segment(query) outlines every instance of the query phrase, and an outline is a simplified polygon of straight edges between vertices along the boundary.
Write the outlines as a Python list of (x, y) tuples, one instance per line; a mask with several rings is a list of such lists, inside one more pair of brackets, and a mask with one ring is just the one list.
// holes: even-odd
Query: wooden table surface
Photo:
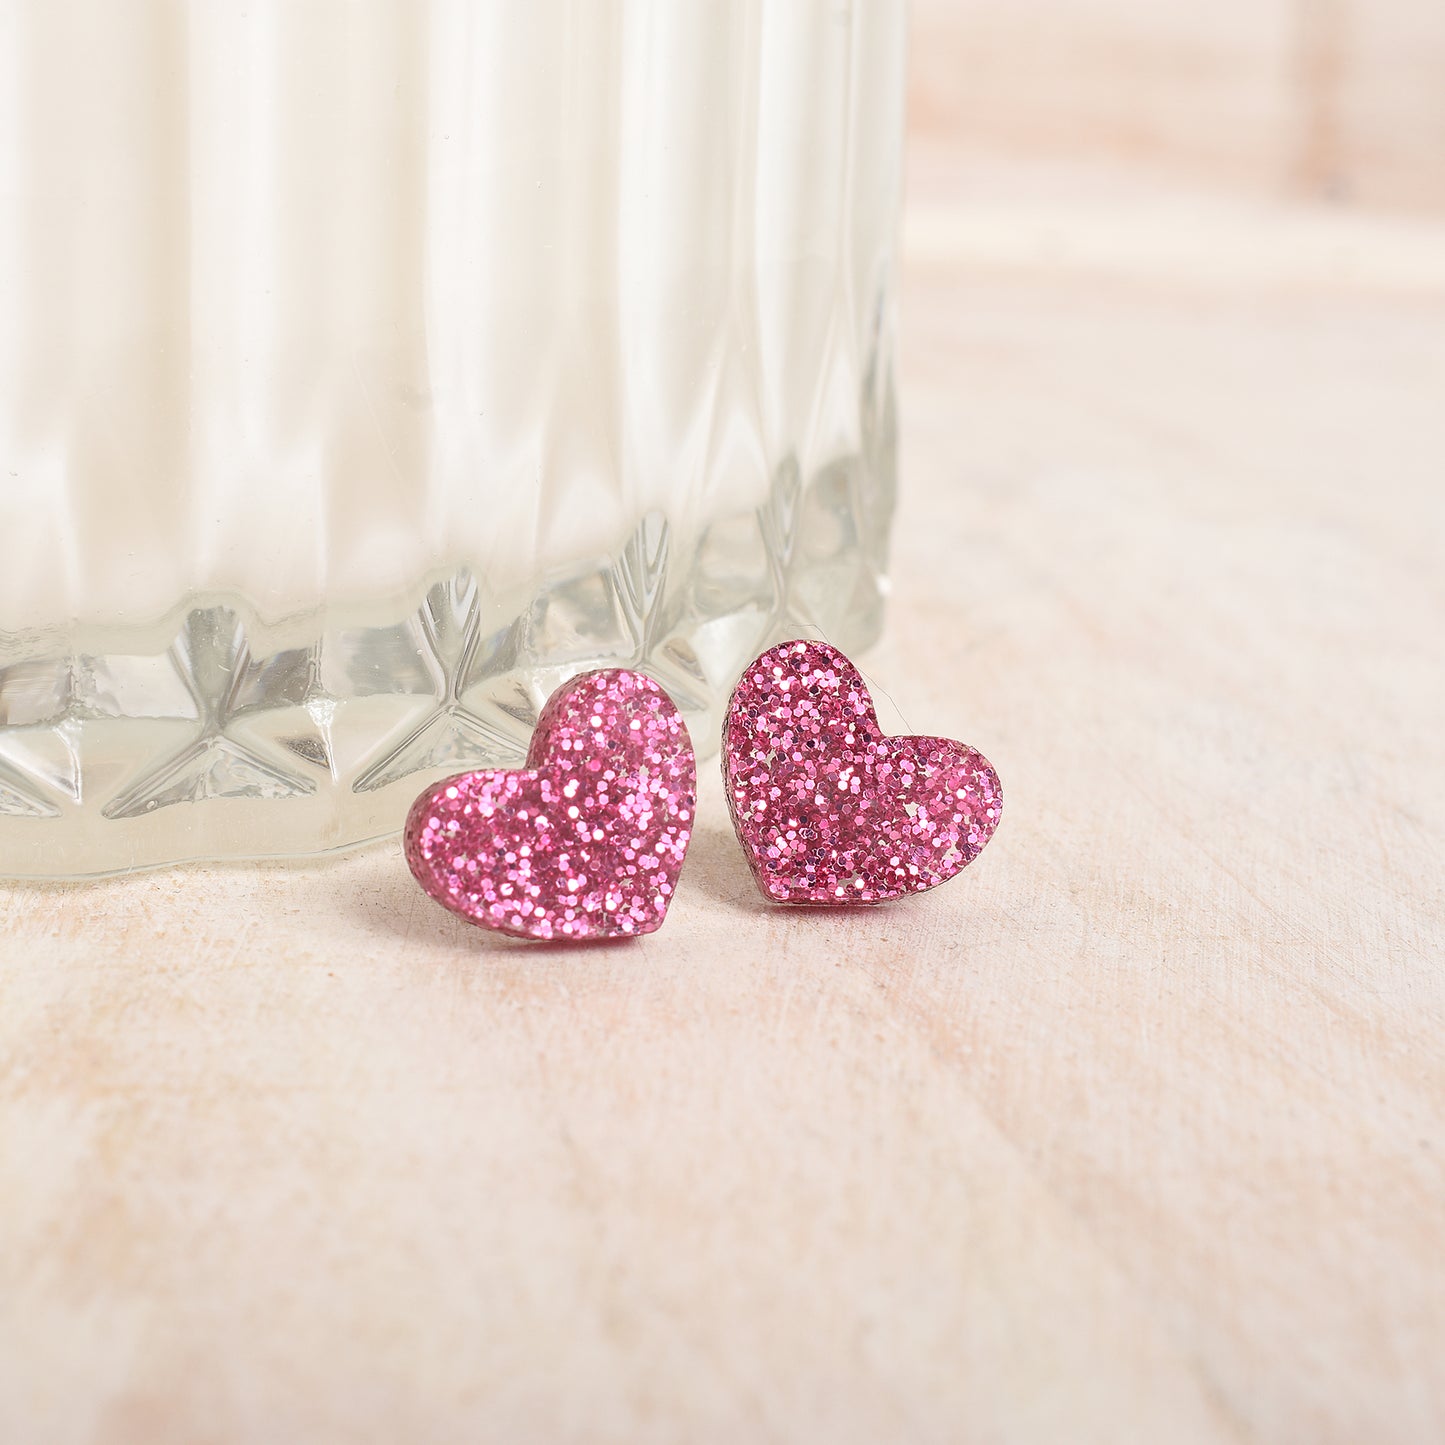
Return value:
[(864, 662), (892, 726), (962, 735), (996, 761), (1008, 800), (999, 836), (964, 878), (923, 899), (849, 916), (770, 910), (754, 894), (709, 765), (699, 834), (667, 929), (637, 945), (577, 953), (494, 943), (425, 902), (389, 846), (314, 868), (187, 869), (89, 885), (5, 889), (0, 996), (0, 1441), (33, 1442), (981, 1442), (1431, 1442), (1445, 1439), (1445, 933), (1442, 929), (1445, 367), (1445, 225), (1174, 197), (982, 194), (918, 207), (908, 223), (902, 503), (890, 635)]

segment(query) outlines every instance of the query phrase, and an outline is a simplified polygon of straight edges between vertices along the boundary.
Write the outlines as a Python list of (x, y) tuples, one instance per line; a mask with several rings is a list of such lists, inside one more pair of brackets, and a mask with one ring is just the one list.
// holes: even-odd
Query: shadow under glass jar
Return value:
[(545, 697), (565, 676), (599, 664), (641, 667), (670, 690), (706, 749), (733, 681), (769, 640), (810, 630), (857, 649), (877, 635), (895, 468), (892, 333), (903, 111), (904, 0), (305, 0), (13, 0), (0, 47), (0, 648), (0, 873), (73, 877), (188, 859), (313, 854), (393, 832), (422, 784), (451, 770), (518, 761)]

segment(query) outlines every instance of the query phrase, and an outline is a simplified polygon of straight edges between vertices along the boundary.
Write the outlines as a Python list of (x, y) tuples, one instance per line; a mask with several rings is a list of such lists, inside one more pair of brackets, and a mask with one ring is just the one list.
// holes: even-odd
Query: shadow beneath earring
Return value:
[(775, 906), (767, 901), (759, 890), (734, 832), (730, 825), (702, 825), (694, 831), (678, 890), (698, 890), (717, 902), (751, 914), (774, 913)]
[(636, 943), (632, 938), (537, 940), (515, 938), (472, 924), (428, 897), (415, 882), (403, 861), (399, 860), (358, 899), (356, 915), (366, 929), (412, 947), (429, 945), (450, 951), (460, 950), (542, 960), (555, 955), (601, 954)]
[[(470, 924), (427, 896), (417, 884), (399, 855), (349, 897), (346, 912), (369, 932), (415, 948), (424, 947), (542, 958), (555, 953), (602, 952), (635, 944), (634, 938), (550, 941), (518, 939)], [(725, 824), (700, 826), (694, 833), (678, 883), (678, 894), (701, 896), (730, 910), (757, 916), (779, 911), (761, 895), (732, 829)]]

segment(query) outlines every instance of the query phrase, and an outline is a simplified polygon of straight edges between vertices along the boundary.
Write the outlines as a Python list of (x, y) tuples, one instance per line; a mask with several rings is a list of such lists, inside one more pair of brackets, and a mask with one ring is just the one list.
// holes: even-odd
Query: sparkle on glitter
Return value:
[(978, 855), (996, 828), (1002, 807), (998, 777), (982, 754), (956, 741), (935, 737), (882, 735), (870, 695), (859, 673), (841, 652), (819, 641), (793, 641), (768, 650), (747, 669), (732, 696), (723, 729), (723, 771), (729, 805), (752, 870), (765, 895), (778, 902), (809, 904), (873, 903), (928, 889), (954, 876)]
[(449, 779), (424, 792), (411, 809), (404, 837), (407, 862), (427, 894), (470, 921), (513, 936), (535, 939), (602, 939), (651, 933), (663, 923), (691, 835), (696, 791), (694, 755), (685, 724), (664, 690), (640, 673), (608, 668), (575, 678), (552, 695), (538, 723), (523, 770), (480, 770)]

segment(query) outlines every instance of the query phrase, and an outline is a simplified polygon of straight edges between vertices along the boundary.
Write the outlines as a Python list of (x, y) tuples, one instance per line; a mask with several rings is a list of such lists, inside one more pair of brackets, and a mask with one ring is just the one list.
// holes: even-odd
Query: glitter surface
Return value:
[(747, 669), (732, 696), (723, 729), (723, 771), (730, 810), (759, 887), (773, 901), (802, 904), (875, 903), (928, 889), (954, 876), (978, 855), (996, 828), (1002, 807), (998, 777), (983, 755), (958, 742), (931, 736), (883, 736), (870, 695), (857, 669), (839, 651), (821, 642), (794, 641), (769, 649)]
[(516, 937), (535, 939), (601, 939), (647, 934), (662, 926), (689, 843), (696, 797), (695, 761), (686, 726), (667, 694), (652, 680), (628, 670), (606, 669), (576, 677), (551, 696), (536, 727), (524, 770), (481, 770), (451, 778), (426, 791), (413, 806), (403, 835), (408, 864), (431, 898), (476, 924)]

